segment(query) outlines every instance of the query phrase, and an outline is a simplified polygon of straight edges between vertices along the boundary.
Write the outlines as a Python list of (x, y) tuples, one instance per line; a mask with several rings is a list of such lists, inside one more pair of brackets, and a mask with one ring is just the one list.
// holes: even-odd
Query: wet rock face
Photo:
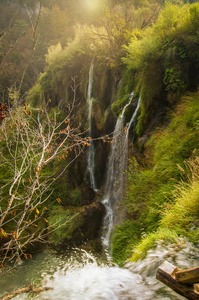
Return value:
[(95, 193), (88, 182), (84, 182), (80, 187), (81, 195), (81, 205), (87, 205), (92, 203), (95, 197)]
[(93, 202), (92, 204), (82, 207), (81, 211), (80, 209), (80, 213), (82, 216), (84, 221), (82, 225), (77, 229), (81, 232), (82, 236), (83, 241), (84, 240), (93, 239), (99, 237), (102, 221), (105, 213), (105, 209), (104, 205), (100, 202)]

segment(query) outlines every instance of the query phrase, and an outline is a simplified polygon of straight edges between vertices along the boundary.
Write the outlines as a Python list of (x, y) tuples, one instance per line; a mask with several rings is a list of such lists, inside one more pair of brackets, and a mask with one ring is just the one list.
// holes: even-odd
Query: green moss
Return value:
[(134, 90), (135, 85), (135, 81), (134, 76), (135, 76), (134, 71), (127, 69), (123, 72), (122, 77), (122, 81), (120, 85), (117, 97), (117, 99), (111, 106), (111, 110), (112, 110), (114, 114), (118, 116), (122, 109), (123, 109), (124, 105), (128, 103), (129, 101), (129, 96)]
[(60, 206), (58, 207), (54, 207), (51, 211), (49, 217), (49, 226), (50, 224), (49, 231), (49, 240), (52, 245), (57, 246), (65, 241), (69, 241), (72, 239), (74, 231), (83, 224), (83, 219), (82, 215), (78, 213), (78, 211), (74, 212), (76, 211), (71, 212), (71, 210), (67, 210)]
[(69, 197), (72, 205), (78, 206), (80, 205), (81, 197), (81, 193), (79, 189), (77, 188), (72, 191), (71, 192)]

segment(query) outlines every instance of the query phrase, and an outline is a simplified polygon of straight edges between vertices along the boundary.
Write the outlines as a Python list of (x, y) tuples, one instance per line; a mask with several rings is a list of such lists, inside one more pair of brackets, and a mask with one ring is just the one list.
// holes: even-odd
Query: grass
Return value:
[[(141, 225), (136, 234), (137, 239), (132, 243), (133, 234), (128, 239), (128, 229), (121, 225), (120, 232), (125, 237), (118, 236), (115, 240), (113, 237), (113, 249), (115, 249), (115, 256), (117, 261), (119, 256), (117, 253), (125, 241), (129, 256), (129, 245), (131, 248), (131, 260), (136, 261), (145, 257), (149, 249), (156, 247), (158, 241), (162, 241), (165, 243), (178, 243), (178, 237), (184, 236), (194, 243), (198, 244), (199, 232), (199, 151), (197, 149), (199, 143), (199, 91), (183, 98), (179, 104), (170, 116), (169, 123), (156, 131), (146, 145), (143, 160), (138, 163), (135, 159), (130, 162), (128, 177), (127, 194), (125, 203), (129, 214), (129, 220)], [(141, 228), (147, 235), (140, 240), (141, 233)], [(122, 254), (120, 262), (122, 264)]]
[(183, 183), (185, 182), (180, 183), (176, 189), (173, 203), (165, 207), (162, 218), (160, 224), (161, 227), (168, 228), (176, 231), (177, 234), (187, 236), (192, 242), (197, 243), (199, 236), (199, 221), (198, 223), (199, 215), (199, 157), (195, 157), (190, 159), (187, 164), (187, 166), (191, 175), (189, 175), (189, 183)]
[(146, 257), (148, 250), (149, 250), (156, 247), (158, 242), (159, 241), (160, 241), (165, 244), (175, 243), (177, 244), (179, 243), (177, 234), (173, 231), (172, 231), (168, 229), (163, 228), (159, 229), (155, 232), (151, 233), (142, 239), (140, 243), (133, 249), (133, 253), (130, 259), (132, 261), (138, 261), (139, 259), (143, 259)]

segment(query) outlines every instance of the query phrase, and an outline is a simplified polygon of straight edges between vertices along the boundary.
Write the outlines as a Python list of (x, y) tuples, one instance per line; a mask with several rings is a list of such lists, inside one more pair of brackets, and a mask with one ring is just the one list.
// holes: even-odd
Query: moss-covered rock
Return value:
[(61, 248), (66, 246), (73, 245), (78, 245), (88, 240), (94, 239), (99, 237), (101, 225), (103, 218), (105, 210), (104, 205), (100, 202), (95, 202), (91, 204), (84, 206), (81, 208), (74, 208), (66, 209), (60, 206), (52, 210), (49, 219), (50, 226), (49, 237), (49, 241), (52, 246)]

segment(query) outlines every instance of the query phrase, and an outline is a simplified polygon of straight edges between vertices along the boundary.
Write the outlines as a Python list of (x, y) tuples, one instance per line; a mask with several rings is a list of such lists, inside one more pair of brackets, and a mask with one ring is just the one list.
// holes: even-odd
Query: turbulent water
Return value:
[[(17, 268), (15, 275), (8, 274), (0, 277), (1, 284), (0, 289), (0, 296), (20, 286), (26, 285), (34, 282), (42, 286), (47, 286), (53, 289), (40, 293), (33, 299), (48, 300), (130, 300), (176, 300), (185, 298), (177, 294), (163, 284), (156, 280), (155, 276), (157, 269), (164, 260), (171, 262), (180, 268), (188, 268), (193, 267), (199, 264), (199, 250), (187, 242), (182, 239), (182, 245), (177, 249), (175, 244), (168, 247), (158, 245), (156, 250), (150, 250), (146, 258), (142, 261), (135, 263), (127, 263), (125, 268), (120, 268), (111, 264), (111, 263), (98, 257), (98, 258), (82, 249), (74, 249), (69, 253), (58, 255), (48, 251), (34, 257), (32, 261), (25, 262)], [(27, 295), (23, 294), (16, 297), (16, 299), (29, 299)]]

